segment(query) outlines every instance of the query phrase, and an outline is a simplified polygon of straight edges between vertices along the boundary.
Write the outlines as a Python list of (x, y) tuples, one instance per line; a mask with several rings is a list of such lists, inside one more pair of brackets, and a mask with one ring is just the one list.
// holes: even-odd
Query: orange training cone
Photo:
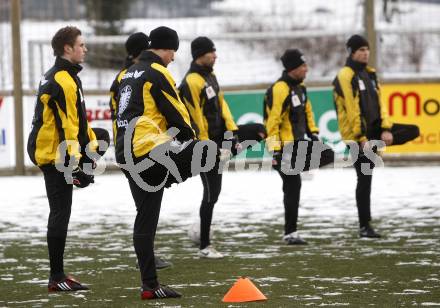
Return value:
[(249, 279), (245, 277), (240, 277), (234, 284), (231, 288), (225, 295), (222, 300), (224, 302), (246, 302), (264, 300), (268, 300), (265, 296)]

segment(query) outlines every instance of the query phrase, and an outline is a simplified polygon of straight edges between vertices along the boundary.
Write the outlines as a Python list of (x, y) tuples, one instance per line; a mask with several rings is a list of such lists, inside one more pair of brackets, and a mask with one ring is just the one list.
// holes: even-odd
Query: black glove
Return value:
[(252, 123), (248, 124), (238, 125), (238, 131), (234, 132), (237, 133), (241, 142), (253, 140), (259, 142), (266, 138), (267, 134), (265, 128), (263, 124), (255, 123)]
[(94, 183), (94, 177), (93, 175), (89, 175), (85, 173), (84, 172), (80, 167), (76, 167), (72, 172), (72, 177), (73, 183), (76, 187), (83, 188), (87, 187), (90, 183)]
[(315, 133), (313, 133), (309, 135), (309, 138), (313, 141), (320, 141), (319, 135)]
[(97, 164), (95, 160), (90, 158), (86, 156), (84, 157), (86, 158), (81, 158), (79, 164), (79, 169), (80, 167), (83, 171), (84, 169), (84, 164), (91, 164), (92, 170), (95, 170), (97, 168)]
[(193, 131), (189, 128), (185, 127), (181, 127), (179, 132), (175, 137), (175, 139), (182, 143), (186, 141), (194, 139), (194, 136), (195, 138)]
[(235, 156), (239, 153), (242, 148), (242, 147), (240, 143), (239, 138), (237, 134), (234, 134), (231, 139), (232, 143), (231, 152), (233, 156)]
[(272, 168), (278, 171), (281, 169), (282, 153), (282, 152), (278, 150), (273, 152), (272, 164)]

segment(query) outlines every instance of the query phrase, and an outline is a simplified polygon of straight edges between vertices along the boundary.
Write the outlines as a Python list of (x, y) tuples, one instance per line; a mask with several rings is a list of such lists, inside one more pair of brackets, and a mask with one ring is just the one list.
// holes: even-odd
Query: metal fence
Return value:
[(299, 48), (305, 53), (310, 69), (308, 76), (309, 84), (329, 85), (346, 58), (345, 41), (353, 33), (366, 34), (370, 40), (373, 58), (371, 63), (377, 63), (381, 77), (405, 80), (417, 78), (440, 78), (440, 1), (420, 0), (247, 0), (186, 0), (183, 8), (183, 0), (116, 0), (1, 0), (0, 7), (0, 96), (14, 96), (16, 139), (15, 167), (23, 164), (22, 146), (21, 97), (35, 93), (41, 75), (53, 65), (54, 59), (50, 45), (51, 38), (58, 29), (66, 25), (75, 25), (83, 31), (89, 51), (81, 77), (86, 92), (106, 94), (116, 73), (122, 65), (124, 57), (123, 44), (129, 33), (136, 31), (148, 32), (156, 26), (166, 25), (177, 30), (181, 38), (181, 44), (174, 63), (169, 66), (178, 83), (183, 77), (191, 62), (190, 41), (200, 35), (210, 36), (216, 43), (218, 58), (216, 70), (221, 86), (237, 88), (250, 88), (268, 84), (278, 78), (282, 70), (279, 57), (286, 48)]
[[(148, 32), (156, 26), (165, 24), (175, 28), (181, 36), (182, 44), (175, 62), (170, 68), (178, 80), (183, 76), (191, 60), (189, 42), (198, 35), (206, 35), (215, 39), (219, 57), (216, 69), (223, 86), (245, 86), (268, 83), (279, 75), (280, 66), (278, 58), (286, 48), (297, 47), (305, 53), (311, 68), (308, 80), (326, 82), (331, 80), (345, 59), (344, 42), (351, 33), (362, 33), (374, 38), (377, 48), (377, 63), (384, 78), (440, 77), (440, 21), (437, 17), (440, 13), (440, 5), (437, 1), (409, 0), (364, 0), (360, 1), (332, 0), (301, 1), (297, 0), (245, 0), (238, 3), (232, 0), (214, 1), (192, 1), (181, 14), (185, 16), (192, 16), (189, 12), (192, 2), (195, 14), (201, 17), (179, 18), (163, 17), (169, 7), (168, 16), (179, 16), (175, 8), (181, 6), (181, 1), (165, 1), (159, 10), (157, 1), (152, 1), (148, 10), (149, 1), (120, 1), (126, 13), (112, 14), (112, 10), (121, 10), (121, 6), (111, 4), (115, 1), (93, 1), (104, 4), (87, 7), (87, 0), (64, 1), (49, 1), (21, 0), (22, 7), (21, 32), (21, 55), (23, 86), (24, 90), (35, 90), (40, 76), (54, 63), (49, 40), (57, 29), (68, 24), (76, 25), (83, 30), (90, 50), (82, 77), (86, 88), (96, 90), (107, 89), (115, 73), (121, 65), (124, 57), (123, 43), (129, 33), (136, 31)], [(0, 91), (11, 90), (14, 86), (11, 72), (12, 50), (10, 0), (3, 0), (0, 6), (0, 42), (3, 48), (0, 58)], [(368, 13), (368, 3), (375, 3), (375, 14)], [(114, 20), (103, 19), (101, 11)], [(216, 15), (206, 17), (207, 13)], [(142, 19), (142, 15), (151, 17)]]
[(378, 35), (378, 61), (385, 78), (434, 77), (440, 77), (440, 20), (438, 17), (440, 13), (440, 1), (411, 1), (409, 0), (387, 1), (382, 0), (382, 12), (376, 16), (376, 25), (375, 29)]

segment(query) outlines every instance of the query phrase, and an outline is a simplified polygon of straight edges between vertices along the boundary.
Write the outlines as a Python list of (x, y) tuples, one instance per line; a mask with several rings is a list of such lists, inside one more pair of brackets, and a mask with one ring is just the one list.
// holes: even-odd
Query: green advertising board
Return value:
[[(345, 144), (341, 141), (341, 137), (339, 133), (336, 115), (333, 102), (332, 92), (331, 88), (312, 88), (307, 91), (312, 104), (316, 123), (320, 130), (320, 137), (328, 144), (332, 146), (337, 153), (343, 153), (345, 149)], [(265, 90), (254, 90), (256, 91), (229, 92), (225, 93), (225, 97), (230, 107), (232, 113), (237, 124), (256, 123), (263, 123), (263, 101)], [(264, 156), (265, 150), (263, 144), (258, 144), (238, 157), (243, 158), (260, 158)]]

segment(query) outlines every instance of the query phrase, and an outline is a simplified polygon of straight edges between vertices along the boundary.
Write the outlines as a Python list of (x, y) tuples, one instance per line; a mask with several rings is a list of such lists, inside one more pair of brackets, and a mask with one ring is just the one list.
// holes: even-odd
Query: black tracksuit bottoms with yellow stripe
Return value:
[[(353, 157), (355, 170), (357, 175), (356, 198), (356, 203), (358, 211), (359, 223), (360, 227), (368, 226), (371, 219), (371, 197), (372, 173), (375, 166), (373, 162), (366, 157), (361, 151), (357, 158)], [(402, 124), (394, 123), (390, 131), (393, 136), (393, 145), (401, 145), (418, 137), (419, 135), (419, 129), (416, 125)], [(372, 130), (367, 136), (369, 140), (380, 140), (381, 134), (381, 129)], [(368, 173), (362, 171), (362, 164), (369, 164), (369, 169), (372, 171)]]
[[(39, 166), (43, 173), (45, 182), (47, 196), (50, 210), (48, 219), (47, 232), (47, 239), (49, 254), (51, 280), (59, 281), (64, 277), (63, 258), (69, 222), (71, 213), (73, 185), (67, 184), (63, 172), (58, 171), (53, 164)], [(98, 140), (102, 140), (109, 144), (109, 134), (105, 129), (99, 128), (92, 128)], [(102, 156), (106, 151), (98, 151), (98, 154)]]

